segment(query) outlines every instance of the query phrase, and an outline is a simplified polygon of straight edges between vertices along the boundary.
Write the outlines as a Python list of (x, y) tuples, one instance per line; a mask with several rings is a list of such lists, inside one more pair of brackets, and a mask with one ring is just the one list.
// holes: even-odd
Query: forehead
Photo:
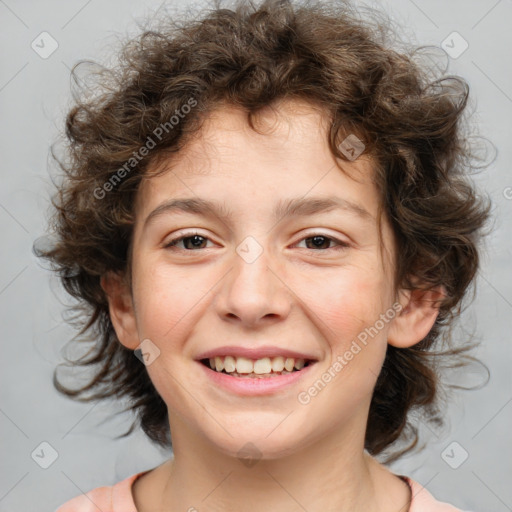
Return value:
[(269, 203), (280, 191), (283, 199), (286, 195), (305, 196), (310, 192), (339, 193), (347, 199), (351, 196), (364, 195), (367, 206), (376, 215), (378, 194), (373, 182), (373, 161), (364, 154), (354, 161), (346, 161), (336, 158), (331, 152), (328, 139), (330, 119), (326, 112), (314, 104), (296, 100), (285, 100), (262, 110), (252, 117), (253, 126), (249, 125), (247, 112), (230, 105), (223, 105), (208, 114), (199, 130), (190, 137), (184, 148), (167, 160), (163, 160), (153, 167), (141, 183), (137, 199), (137, 212), (141, 213), (170, 195), (193, 195), (197, 193), (207, 193), (210, 197), (233, 194), (257, 194), (263, 185), (267, 188), (262, 191), (262, 199)]

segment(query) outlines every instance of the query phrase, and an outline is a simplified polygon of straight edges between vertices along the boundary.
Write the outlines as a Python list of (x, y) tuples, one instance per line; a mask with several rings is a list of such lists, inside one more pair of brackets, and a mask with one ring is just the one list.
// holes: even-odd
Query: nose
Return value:
[(215, 302), (218, 313), (225, 321), (237, 323), (243, 327), (257, 328), (261, 324), (262, 326), (274, 322), (280, 322), (289, 315), (293, 299), (293, 295), (277, 265), (268, 256), (268, 251), (264, 250), (254, 261), (247, 260), (235, 252), (233, 259), (233, 266), (224, 279), (215, 297)]

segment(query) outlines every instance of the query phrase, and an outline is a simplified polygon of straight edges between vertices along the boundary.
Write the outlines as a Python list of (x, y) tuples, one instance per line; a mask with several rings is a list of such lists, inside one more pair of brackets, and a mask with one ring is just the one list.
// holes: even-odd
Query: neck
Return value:
[(174, 458), (167, 464), (159, 485), (159, 510), (202, 510), (227, 512), (247, 509), (249, 504), (252, 512), (264, 512), (271, 510), (282, 512), (290, 512), (301, 509), (313, 512), (332, 510), (343, 512), (358, 510), (386, 512), (405, 510), (404, 505), (407, 500), (405, 484), (362, 450), (364, 439), (352, 434), (327, 436), (291, 454), (273, 459), (260, 458), (254, 453), (252, 461), (221, 452), (204, 438), (192, 432), (184, 425), (174, 424), (171, 429), (173, 433)]

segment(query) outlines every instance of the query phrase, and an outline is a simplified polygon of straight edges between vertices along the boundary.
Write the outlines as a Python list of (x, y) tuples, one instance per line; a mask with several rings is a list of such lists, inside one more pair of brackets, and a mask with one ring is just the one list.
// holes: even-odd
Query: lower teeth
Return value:
[(281, 372), (275, 372), (268, 374), (257, 374), (253, 373), (247, 374), (242, 374), (235, 372), (231, 372), (229, 373), (225, 372), (221, 372), (219, 373), (224, 373), (231, 376), (242, 378), (270, 378), (275, 377), (280, 375), (284, 375), (292, 373), (294, 373), (284, 370)]

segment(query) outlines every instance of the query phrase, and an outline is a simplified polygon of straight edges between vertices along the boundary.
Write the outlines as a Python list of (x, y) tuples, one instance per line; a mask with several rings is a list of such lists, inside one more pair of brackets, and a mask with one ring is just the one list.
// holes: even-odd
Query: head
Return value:
[[(104, 77), (110, 91), (91, 100), (79, 100), (68, 116), (66, 129), (71, 157), (66, 178), (55, 200), (58, 244), (44, 255), (56, 263), (66, 289), (86, 306), (87, 323), (81, 333), (95, 332), (92, 357), (76, 363), (98, 365), (94, 380), (76, 392), (55, 383), (65, 393), (91, 397), (124, 396), (130, 399), (149, 438), (163, 445), (170, 445), (169, 424), (183, 423), (227, 453), (236, 453), (244, 443), (279, 424), (288, 407), (295, 411), (282, 428), (257, 446), (270, 458), (286, 454), (342, 428), (361, 439), (369, 453), (377, 455), (404, 434), (412, 407), (435, 417), (439, 378), (428, 356), (456, 315), (478, 268), (477, 238), (488, 214), (466, 177), (469, 149), (463, 137), (461, 120), (468, 96), (467, 84), (459, 77), (431, 82), (409, 55), (396, 53), (385, 44), (384, 31), (357, 19), (348, 6), (300, 6), (274, 1), (256, 7), (241, 3), (233, 10), (217, 10), (177, 28), (166, 24), (125, 45), (120, 65)], [(268, 397), (227, 396), (225, 391), (208, 385), (201, 362), (210, 350), (233, 345), (256, 348), (270, 345), (307, 354), (310, 360), (306, 388)], [(144, 366), (134, 353), (145, 339), (160, 352), (152, 364)], [(325, 374), (332, 374), (327, 385), (310, 389)], [(205, 416), (204, 408), (219, 413)], [(186, 388), (195, 382), (194, 395)]]

